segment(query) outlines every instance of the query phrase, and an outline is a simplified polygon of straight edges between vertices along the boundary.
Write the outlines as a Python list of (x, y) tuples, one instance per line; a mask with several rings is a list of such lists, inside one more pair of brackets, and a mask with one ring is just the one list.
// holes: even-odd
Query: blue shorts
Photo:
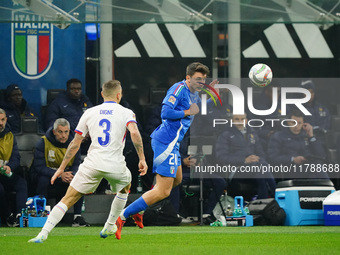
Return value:
[(172, 146), (168, 144), (164, 144), (154, 139), (152, 139), (151, 144), (154, 153), (153, 164), (153, 173), (156, 173), (162, 176), (175, 178), (176, 177), (177, 169), (181, 164), (181, 157), (179, 151), (179, 143), (176, 143), (176, 144)]

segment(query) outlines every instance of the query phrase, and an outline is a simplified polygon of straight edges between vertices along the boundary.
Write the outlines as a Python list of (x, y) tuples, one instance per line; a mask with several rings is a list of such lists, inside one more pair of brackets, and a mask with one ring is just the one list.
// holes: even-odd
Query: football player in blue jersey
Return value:
[[(161, 114), (162, 122), (151, 135), (152, 141), (152, 148), (154, 152), (153, 171), (156, 175), (156, 184), (152, 190), (149, 190), (127, 207), (121, 214), (116, 223), (117, 227), (116, 238), (121, 239), (121, 231), (126, 219), (130, 216), (144, 211), (149, 206), (169, 196), (172, 188), (180, 184), (182, 180), (182, 173), (181, 160), (179, 152), (179, 145), (192, 122), (194, 117), (199, 111), (200, 98), (198, 93), (203, 88), (206, 78), (209, 73), (209, 68), (201, 63), (195, 62), (188, 65), (186, 71), (186, 79), (175, 84), (167, 91), (167, 94), (163, 100)], [(142, 214), (139, 218), (133, 217), (137, 225), (143, 229)], [(218, 82), (215, 80), (210, 83), (213, 88)]]

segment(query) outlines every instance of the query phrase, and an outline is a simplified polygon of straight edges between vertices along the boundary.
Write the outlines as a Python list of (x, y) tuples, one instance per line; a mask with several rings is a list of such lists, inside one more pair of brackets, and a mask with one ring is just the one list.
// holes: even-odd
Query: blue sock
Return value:
[(126, 219), (130, 216), (135, 214), (141, 211), (144, 211), (148, 206), (144, 200), (142, 196), (136, 200), (126, 208), (123, 214), (123, 215)]

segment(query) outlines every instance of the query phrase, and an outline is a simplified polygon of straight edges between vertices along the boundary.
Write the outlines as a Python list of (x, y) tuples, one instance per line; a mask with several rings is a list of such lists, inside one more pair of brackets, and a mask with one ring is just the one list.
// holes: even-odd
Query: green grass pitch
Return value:
[(246, 255), (269, 254), (319, 254), (340, 254), (340, 227), (308, 226), (286, 227), (235, 227), (182, 226), (178, 227), (146, 227), (142, 230), (135, 227), (127, 227), (123, 228), (121, 240), (116, 240), (113, 236), (103, 239), (99, 237), (100, 227), (79, 228), (65, 227), (56, 227), (45, 242), (40, 244), (26, 242), (37, 235), (41, 228), (0, 228), (0, 250), (3, 255), (56, 254), (89, 254), (93, 255), (116, 254), (132, 254), (136, 255), (149, 254), (169, 254), (173, 255), (184, 254), (194, 254), (198, 255), (209, 254), (231, 254)]

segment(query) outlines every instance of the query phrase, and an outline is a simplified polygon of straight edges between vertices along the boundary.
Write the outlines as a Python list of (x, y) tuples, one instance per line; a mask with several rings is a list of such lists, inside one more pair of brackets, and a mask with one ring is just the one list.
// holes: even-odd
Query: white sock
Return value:
[(120, 218), (124, 221), (127, 219), (124, 217), (124, 213), (125, 209), (123, 210), (122, 211), (120, 215)]
[(75, 214), (74, 217), (74, 221), (78, 216), (81, 217), (81, 214)]
[(64, 203), (60, 202), (58, 204), (54, 206), (47, 219), (45, 224), (44, 224), (43, 228), (39, 234), (39, 235), (43, 235), (47, 237), (48, 235), (52, 230), (61, 220), (65, 214), (68, 209), (66, 205)]
[(107, 220), (104, 227), (110, 230), (112, 229), (117, 219), (124, 208), (126, 204), (128, 195), (127, 193), (117, 193), (111, 205), (111, 209)]

